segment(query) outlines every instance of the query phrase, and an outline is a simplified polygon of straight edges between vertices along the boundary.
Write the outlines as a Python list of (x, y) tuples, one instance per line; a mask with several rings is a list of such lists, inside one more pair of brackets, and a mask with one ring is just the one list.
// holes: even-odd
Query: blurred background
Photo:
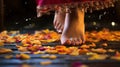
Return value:
[[(0, 25), (1, 29), (12, 30), (38, 30), (50, 28), (48, 29), (54, 29), (53, 25), (54, 11), (53, 12), (52, 10), (50, 15), (45, 15), (39, 18), (36, 17), (36, 5), (35, 0), (1, 0), (0, 5), (1, 5), (0, 8), (1, 8), (0, 10), (2, 10), (2, 12), (1, 13), (1, 17), (4, 12), (4, 18), (3, 18), (4, 20), (0, 22)], [(92, 13), (87, 12), (85, 15), (85, 20), (86, 30), (92, 30), (90, 29), (94, 30), (92, 29), (98, 30), (104, 28), (110, 28), (112, 30), (120, 30), (120, 19), (119, 21), (120, 17), (120, 2), (116, 2), (115, 5), (115, 7), (113, 7), (97, 11), (93, 11)], [(4, 9), (3, 11), (2, 9)]]

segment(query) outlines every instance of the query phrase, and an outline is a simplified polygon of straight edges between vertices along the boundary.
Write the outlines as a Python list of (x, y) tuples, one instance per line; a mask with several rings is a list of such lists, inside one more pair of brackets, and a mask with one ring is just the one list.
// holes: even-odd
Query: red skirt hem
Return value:
[(98, 10), (110, 7), (114, 7), (114, 2), (117, 0), (36, 0), (37, 4), (37, 14), (47, 13), (52, 10), (56, 10), (60, 7), (64, 8), (69, 7), (69, 8), (74, 7), (84, 8), (87, 13), (87, 10), (91, 10), (89, 11), (94, 10)]

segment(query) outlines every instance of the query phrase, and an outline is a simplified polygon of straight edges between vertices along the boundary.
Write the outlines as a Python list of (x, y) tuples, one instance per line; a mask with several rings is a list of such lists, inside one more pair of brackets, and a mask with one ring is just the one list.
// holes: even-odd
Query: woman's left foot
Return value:
[(53, 24), (54, 22), (54, 27), (57, 31), (58, 33), (62, 33), (64, 27), (65, 17), (65, 13), (62, 9), (61, 7), (60, 9), (57, 9), (59, 10), (55, 12), (54, 20)]

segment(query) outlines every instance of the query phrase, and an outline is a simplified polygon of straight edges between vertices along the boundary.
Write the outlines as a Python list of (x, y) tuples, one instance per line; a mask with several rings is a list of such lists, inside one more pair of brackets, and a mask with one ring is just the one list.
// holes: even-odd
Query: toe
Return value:
[(61, 25), (59, 23), (55, 23), (57, 24), (55, 25), (57, 30), (59, 29), (57, 28)]
[(82, 39), (80, 37), (78, 40), (79, 44), (82, 44)]
[(59, 34), (60, 33), (63, 32), (61, 30), (57, 30)]
[(62, 25), (60, 23), (59, 26), (57, 28), (59, 33), (63, 32), (62, 31), (61, 29)]
[(55, 28), (59, 34), (60, 30), (59, 29), (60, 25), (58, 22), (55, 27), (57, 28)]
[(79, 45), (80, 44), (79, 41), (76, 41), (76, 45)]
[(78, 39), (76, 41), (76, 45), (79, 45), (80, 43)]
[(71, 39), (71, 44), (74, 45), (75, 45), (75, 41), (76, 42), (74, 38)]
[(79, 45), (79, 42), (77, 38), (74, 38), (74, 41), (75, 45)]
[(56, 24), (57, 26), (56, 22), (58, 21), (54, 21), (53, 25), (54, 23), (54, 26), (55, 30), (56, 28)]
[(66, 44), (70, 45), (72, 43), (70, 42), (72, 41), (68, 40), (67, 39)]
[(61, 25), (60, 29), (59, 27), (59, 32), (58, 33), (62, 34), (63, 30), (63, 25)]
[(75, 41), (71, 41), (71, 45), (75, 45)]
[(70, 45), (71, 43), (71, 41), (69, 40), (67, 40), (63, 42), (60, 42), (64, 45)]
[(60, 22), (57, 27), (58, 30), (60, 30), (61, 26)]
[(81, 37), (82, 43), (85, 43), (85, 36), (84, 33)]

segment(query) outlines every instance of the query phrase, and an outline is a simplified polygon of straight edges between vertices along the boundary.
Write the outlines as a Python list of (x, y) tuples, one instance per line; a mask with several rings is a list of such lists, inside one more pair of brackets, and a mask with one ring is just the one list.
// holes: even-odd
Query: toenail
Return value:
[(68, 39), (72, 41), (74, 39), (72, 38)]

